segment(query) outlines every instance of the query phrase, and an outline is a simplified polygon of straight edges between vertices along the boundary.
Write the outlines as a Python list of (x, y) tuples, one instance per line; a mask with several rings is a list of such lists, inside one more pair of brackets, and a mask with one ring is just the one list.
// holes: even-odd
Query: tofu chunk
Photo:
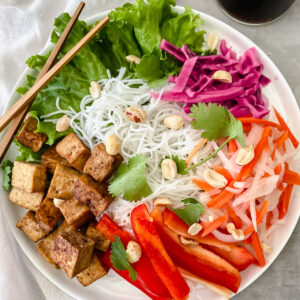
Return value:
[(49, 235), (44, 238), (37, 244), (37, 248), (39, 252), (51, 265), (57, 269), (59, 268), (58, 266), (52, 258), (51, 255), (51, 251), (54, 245), (54, 243), (57, 237), (60, 232), (66, 232), (75, 231), (74, 227), (68, 225), (68, 224), (65, 219), (58, 227), (56, 230)]
[(95, 254), (94, 253), (91, 259), (89, 267), (77, 275), (77, 280), (84, 286), (88, 286), (94, 282), (98, 279), (106, 275), (107, 273), (106, 269), (104, 268), (99, 260)]
[(19, 142), (24, 145), (33, 150), (31, 151), (37, 152), (40, 150), (47, 139), (47, 135), (43, 133), (34, 133), (37, 128), (38, 122), (35, 118), (31, 117), (29, 117), (25, 122), (22, 128), (16, 137)]
[(37, 211), (44, 198), (44, 193), (29, 193), (24, 191), (17, 188), (12, 188), (12, 189), (9, 195), (9, 201), (17, 205), (32, 211)]
[(61, 211), (53, 204), (53, 200), (49, 198), (46, 198), (42, 203), (38, 209), (36, 213), (36, 219), (37, 219), (40, 226), (43, 230), (44, 231), (48, 233), (54, 230), (62, 215)]
[(49, 173), (54, 173), (57, 164), (61, 164), (66, 166), (71, 167), (67, 160), (60, 156), (57, 152), (55, 146), (53, 146), (46, 150), (42, 156), (42, 160), (41, 164), (46, 167)]
[(57, 237), (54, 243), (54, 245), (51, 251), (51, 257), (60, 268), (71, 278), (72, 278), (84, 270), (89, 266), (93, 252), (95, 242), (91, 239), (85, 236), (79, 232), (61, 232)]
[(113, 200), (112, 196), (108, 193), (108, 187), (107, 183), (101, 183), (94, 181), (89, 175), (85, 174), (80, 177), (80, 179), (76, 183), (73, 191), (74, 197), (82, 203), (87, 205), (96, 217), (100, 215), (107, 207)]
[(93, 215), (88, 206), (82, 203), (74, 198), (73, 198), (63, 202), (59, 207), (59, 208), (61, 212), (65, 218), (68, 224), (76, 228), (77, 228), (90, 221), (93, 216)]
[(96, 229), (96, 224), (95, 222), (91, 222), (88, 227), (86, 233), (87, 236), (91, 238), (95, 241), (95, 248), (104, 252), (106, 252), (108, 249), (111, 243), (112, 242), (108, 239), (100, 232)]
[(96, 181), (100, 181), (101, 182), (104, 180), (109, 178), (112, 174), (120, 165), (123, 159), (123, 158), (120, 154), (114, 155), (109, 155), (106, 151), (105, 144), (101, 143), (94, 147), (91, 157), (87, 160), (87, 161), (84, 168), (84, 173), (86, 173), (93, 177)]
[(71, 165), (72, 166), (81, 172), (82, 172), (85, 164), (91, 154), (90, 150), (86, 147), (80, 139), (73, 133), (69, 133), (65, 138), (56, 145), (56, 150), (60, 156), (66, 159)]
[(56, 198), (65, 200), (73, 197), (73, 193), (72, 191), (75, 185), (75, 184), (80, 177), (81, 175), (79, 172), (61, 164), (58, 164), (56, 168), (52, 179), (50, 185), (48, 192), (47, 197), (52, 199)]
[(20, 189), (29, 193), (44, 192), (47, 178), (47, 174), (46, 167), (39, 165), (25, 162), (15, 161), (14, 166), (12, 172), (12, 186), (16, 188)]
[(23, 231), (33, 242), (37, 242), (45, 236), (46, 234), (39, 225), (34, 213), (30, 211), (25, 214), (25, 215), (16, 225), (16, 227)]

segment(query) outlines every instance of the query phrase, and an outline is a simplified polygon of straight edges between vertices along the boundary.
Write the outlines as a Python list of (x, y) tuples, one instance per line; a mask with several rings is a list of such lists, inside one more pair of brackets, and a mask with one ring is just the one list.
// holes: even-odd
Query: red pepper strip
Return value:
[[(256, 222), (257, 226), (259, 225), (267, 212), (268, 207), (269, 205), (269, 201), (264, 201), (264, 202), (257, 216)], [(245, 236), (253, 232), (254, 231), (254, 227), (252, 223), (244, 232)]]
[(283, 177), (283, 182), (285, 182), (291, 184), (300, 185), (300, 175), (297, 173), (293, 171), (286, 169), (284, 174)]
[(253, 232), (251, 236), (252, 241), (252, 245), (257, 257), (258, 262), (259, 266), (263, 267), (266, 264), (265, 259), (261, 245), (259, 239), (258, 234), (255, 232)]
[(205, 248), (220, 256), (226, 260), (240, 271), (245, 269), (256, 261), (255, 257), (243, 247), (235, 245), (235, 243), (227, 243), (219, 240), (215, 238), (212, 234), (202, 237), (200, 233), (194, 236), (188, 235), (188, 230), (189, 226), (183, 221), (174, 213), (167, 208), (162, 213), (164, 225), (174, 232), (178, 235), (188, 238), (196, 240), (198, 242)]
[(228, 289), (222, 286), (208, 281), (198, 277), (191, 273), (183, 269), (178, 267), (178, 269), (184, 278), (185, 278), (200, 284), (206, 287), (215, 293), (219, 294), (220, 295), (225, 299), (229, 299), (232, 295), (232, 292)]
[(212, 166), (214, 170), (218, 173), (222, 175), (226, 178), (228, 182), (230, 182), (234, 179), (233, 178), (229, 171), (225, 169), (225, 168), (221, 166), (216, 166), (214, 165)]
[[(110, 257), (111, 253), (112, 252), (108, 251), (103, 256), (101, 260), (103, 264), (111, 268), (119, 275), (127, 281), (139, 289), (148, 296), (152, 299), (161, 300), (171, 300), (170, 296), (163, 297), (162, 295), (157, 295), (155, 294), (151, 291), (146, 288), (143, 279), (138, 275), (141, 275), (137, 273), (137, 279), (136, 281), (132, 281), (132, 280), (129, 276), (129, 271), (127, 270), (119, 270), (115, 269), (112, 263)], [(148, 272), (150, 273), (149, 269)]]
[(298, 141), (289, 128), (283, 118), (275, 108), (273, 105), (273, 109), (277, 118), (278, 121), (283, 129), (288, 132), (289, 139), (290, 139), (295, 149), (296, 148), (297, 148), (299, 144), (299, 142)]
[(280, 197), (279, 206), (278, 204), (279, 215), (279, 219), (283, 219), (287, 213), (288, 211), (290, 201), (292, 192), (293, 190), (294, 185), (292, 184), (288, 184), (282, 193)]
[(236, 293), (240, 285), (241, 279), (240, 272), (225, 260), (212, 252), (200, 246), (192, 247), (184, 246), (180, 241), (179, 237), (176, 233), (164, 226), (161, 220), (161, 214), (158, 218), (156, 209), (156, 213), (151, 215), (155, 221), (155, 227), (163, 243), (172, 259), (176, 265), (199, 277), (209, 281), (223, 286), (231, 290)]
[[(132, 281), (129, 277), (128, 271), (119, 271), (115, 269), (111, 266), (110, 257), (110, 253), (105, 255), (105, 258), (108, 254), (108, 258), (105, 259), (106, 264), (114, 269), (118, 274), (124, 278), (129, 282), (135, 286), (141, 289), (142, 291), (153, 299), (171, 299), (170, 294), (152, 266), (146, 255), (143, 253), (139, 261), (133, 264), (132, 265), (135, 270), (137, 274), (137, 281)], [(129, 241), (133, 240), (129, 233), (119, 228), (117, 224), (106, 215), (104, 214), (102, 218), (99, 221), (96, 227), (100, 232), (113, 242), (115, 238), (115, 236), (119, 236), (121, 240), (125, 247), (126, 247)]]
[(229, 202), (227, 202), (224, 206), (224, 208), (227, 213), (232, 220), (232, 221), (237, 229), (243, 228), (242, 227), (243, 223), (242, 223), (241, 219), (237, 216), (234, 210)]
[(214, 189), (212, 186), (211, 186), (205, 181), (193, 178), (195, 179), (192, 180), (194, 184), (196, 184), (199, 188), (200, 186), (200, 189), (205, 191), (208, 192)]
[(240, 117), (242, 118), (237, 118), (237, 120), (241, 121), (243, 125), (246, 124), (257, 124), (265, 126), (274, 127), (280, 130), (282, 130), (283, 129), (281, 125), (274, 122), (262, 119), (258, 119), (250, 117)]
[(232, 153), (236, 152), (238, 148), (235, 140), (231, 139), (230, 141), (229, 139), (228, 150), (231, 154)]
[(221, 226), (225, 223), (227, 222), (228, 217), (225, 215), (218, 218), (211, 222), (202, 222), (201, 224), (203, 228), (202, 237), (204, 237), (211, 233), (211, 232), (215, 230)]
[[(234, 183), (238, 181), (245, 181), (251, 174), (255, 166), (259, 160), (264, 150), (265, 146), (268, 140), (269, 135), (271, 132), (271, 128), (269, 127), (265, 127), (262, 134), (261, 138), (259, 142), (255, 148), (255, 155), (252, 161), (248, 164), (242, 167), (241, 171), (240, 172), (236, 177), (229, 185), (229, 187), (234, 187)], [(234, 194), (226, 190), (224, 190), (209, 201), (207, 204), (208, 207), (212, 207), (216, 209), (223, 207), (225, 203), (232, 199), (234, 195)]]
[(133, 209), (131, 213), (131, 224), (135, 234), (143, 250), (146, 254), (153, 267), (175, 300), (180, 300), (187, 299), (189, 294), (190, 290), (187, 284), (180, 274), (165, 248), (156, 230), (153, 220), (150, 216), (146, 207), (145, 204), (141, 204)]
[(271, 155), (271, 158), (274, 159), (275, 155), (275, 151), (281, 147), (285, 142), (288, 137), (288, 131), (285, 131), (275, 142), (274, 140), (275, 144), (275, 145)]

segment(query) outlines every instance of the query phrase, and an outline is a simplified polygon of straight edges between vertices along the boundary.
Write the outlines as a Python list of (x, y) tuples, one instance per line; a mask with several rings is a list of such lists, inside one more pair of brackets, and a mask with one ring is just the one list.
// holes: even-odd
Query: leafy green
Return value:
[(4, 190), (8, 191), (11, 185), (11, 180), (13, 164), (14, 163), (9, 160), (5, 160), (1, 165), (2, 170), (3, 168), (4, 173), (4, 177), (2, 185)]
[(205, 212), (204, 208), (201, 203), (199, 203), (196, 199), (192, 198), (188, 198), (181, 201), (186, 204), (183, 208), (178, 208), (176, 209), (168, 208), (172, 211), (188, 225), (190, 226), (191, 225), (199, 222), (201, 214), (204, 214)]
[(127, 258), (126, 252), (123, 244), (118, 236), (115, 236), (115, 240), (111, 245), (111, 253), (110, 258), (113, 265), (115, 269), (120, 270), (128, 270), (129, 272), (129, 277), (133, 280), (131, 281), (136, 281), (137, 277), (136, 271), (133, 268), (129, 262)]
[(19, 154), (19, 156), (15, 159), (18, 161), (35, 162), (39, 163), (41, 161), (41, 157), (44, 152), (46, 148), (47, 147), (44, 147), (40, 150), (38, 152), (34, 152), (29, 148), (20, 143), (15, 139), (14, 141), (18, 148)]
[(153, 192), (147, 183), (145, 173), (147, 156), (139, 154), (134, 157), (130, 159), (128, 164), (124, 163), (117, 169), (114, 179), (109, 183), (109, 192), (115, 196), (123, 194), (123, 198), (129, 201), (138, 201), (145, 197), (149, 196)]
[(222, 138), (226, 138), (225, 142), (217, 149), (206, 158), (194, 165), (186, 169), (186, 171), (190, 170), (204, 163), (216, 155), (231, 139), (235, 139), (240, 143), (242, 147), (246, 146), (242, 123), (233, 116), (224, 106), (218, 105), (214, 103), (210, 103), (207, 105), (204, 103), (199, 103), (198, 106), (194, 105), (191, 107), (191, 111), (190, 116), (193, 120), (191, 122), (192, 128), (200, 130), (204, 130), (201, 135), (202, 137), (211, 141), (214, 140), (218, 140)]

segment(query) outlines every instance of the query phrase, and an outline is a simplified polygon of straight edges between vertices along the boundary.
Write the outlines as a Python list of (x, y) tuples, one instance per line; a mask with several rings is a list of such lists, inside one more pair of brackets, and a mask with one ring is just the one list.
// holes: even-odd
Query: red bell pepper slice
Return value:
[[(143, 253), (139, 261), (131, 265), (137, 273), (137, 281), (132, 281), (129, 277), (128, 270), (120, 271), (115, 269), (112, 265), (110, 258), (110, 251), (104, 255), (103, 260), (106, 265), (112, 268), (122, 277), (132, 284), (137, 287), (151, 298), (154, 299), (171, 299), (171, 296), (167, 289), (154, 269), (147, 256)], [(120, 229), (117, 224), (106, 215), (104, 214), (96, 226), (97, 230), (99, 231), (109, 239), (113, 242), (115, 238), (115, 236), (119, 236), (121, 240), (125, 247), (126, 247), (130, 240), (134, 240), (127, 231)]]
[(146, 206), (142, 204), (133, 209), (131, 213), (131, 223), (135, 234), (143, 250), (152, 264), (153, 267), (175, 300), (183, 300), (188, 298), (190, 290), (187, 284), (179, 272), (166, 250), (155, 228), (153, 220), (150, 216)]
[(239, 271), (225, 260), (212, 252), (200, 246), (190, 247), (185, 246), (180, 242), (179, 235), (166, 227), (162, 222), (162, 218), (159, 214), (160, 210), (155, 210), (155, 213), (151, 214), (155, 221), (154, 224), (159, 236), (172, 259), (177, 266), (184, 269), (200, 278), (223, 286), (236, 293), (240, 285), (241, 279)]
[(197, 236), (192, 236), (188, 234), (188, 230), (189, 226), (174, 213), (167, 208), (162, 212), (163, 220), (164, 224), (170, 229), (179, 235), (196, 240), (198, 242), (205, 248), (211, 251), (220, 256), (226, 260), (240, 271), (244, 270), (250, 265), (256, 262), (255, 257), (248, 251), (244, 248), (233, 243), (226, 243), (217, 239), (211, 234), (205, 237), (202, 237), (200, 232)]

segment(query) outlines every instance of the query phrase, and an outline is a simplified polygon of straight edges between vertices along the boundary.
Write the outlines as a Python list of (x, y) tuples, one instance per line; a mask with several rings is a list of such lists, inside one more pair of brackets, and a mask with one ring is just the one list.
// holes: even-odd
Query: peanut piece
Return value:
[(188, 233), (193, 236), (198, 234), (202, 229), (202, 225), (198, 223), (195, 223), (191, 225), (188, 230)]
[(59, 207), (62, 203), (64, 203), (65, 200), (60, 199), (56, 198), (54, 198), (53, 201), (54, 207), (55, 205), (58, 209)]
[(182, 117), (178, 115), (170, 115), (164, 119), (164, 125), (169, 128), (172, 129), (177, 130), (183, 127), (184, 125), (184, 121), (183, 117)]
[(174, 179), (177, 175), (177, 166), (175, 162), (171, 159), (164, 159), (161, 164), (162, 173), (165, 179)]
[(268, 244), (264, 242), (261, 242), (261, 246), (264, 252), (268, 254), (272, 254), (273, 253), (273, 249)]
[(205, 169), (203, 176), (204, 174), (204, 179), (212, 186), (216, 188), (222, 188), (226, 186), (228, 182), (226, 178), (222, 175), (212, 169), (208, 168)]
[(127, 59), (128, 63), (132, 64), (130, 63), (134, 62), (137, 64), (140, 64), (140, 58), (134, 55), (129, 55), (127, 56), (126, 57), (126, 61)]
[(124, 112), (126, 119), (132, 122), (139, 123), (145, 121), (147, 118), (146, 112), (140, 108), (131, 106), (132, 107), (127, 107)]
[(101, 87), (98, 82), (92, 81), (90, 83), (90, 87), (89, 89), (91, 96), (95, 99), (100, 97), (101, 95)]
[(63, 132), (69, 129), (70, 127), (70, 118), (66, 115), (65, 115), (59, 119), (56, 124), (56, 131), (59, 132)]
[(207, 48), (211, 50), (212, 50), (216, 49), (219, 41), (219, 36), (216, 32), (212, 32), (208, 35), (207, 42)]
[(232, 78), (231, 74), (226, 71), (222, 70), (219, 70), (217, 71), (213, 74), (211, 78), (218, 81), (225, 83), (232, 83)]
[(190, 247), (195, 247), (199, 245), (199, 243), (194, 240), (186, 238), (182, 236), (180, 236), (180, 241), (182, 244), (182, 245)]
[(142, 250), (140, 246), (137, 242), (133, 241), (130, 241), (127, 246), (126, 252), (127, 258), (130, 264), (131, 263), (136, 263), (140, 259), (142, 254)]
[(154, 206), (157, 207), (167, 207), (171, 205), (172, 203), (172, 201), (168, 198), (156, 198), (154, 202)]
[(248, 145), (244, 148), (242, 148), (240, 149), (236, 158), (236, 163), (241, 166), (247, 165), (249, 163), (253, 160), (255, 154), (254, 151), (254, 146), (252, 145)]
[(106, 152), (111, 155), (115, 155), (119, 153), (121, 148), (121, 142), (120, 138), (116, 135), (115, 134), (111, 134), (107, 137), (106, 142)]

